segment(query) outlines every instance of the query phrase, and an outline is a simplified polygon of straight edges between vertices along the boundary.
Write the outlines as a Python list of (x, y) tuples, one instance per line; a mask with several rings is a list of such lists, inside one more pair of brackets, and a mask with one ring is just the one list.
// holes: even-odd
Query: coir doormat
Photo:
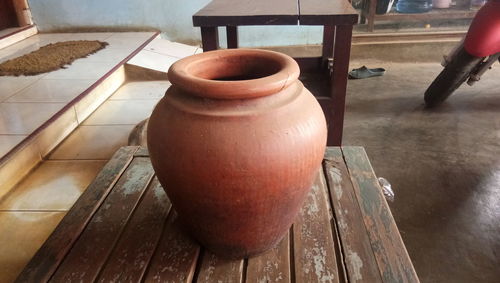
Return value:
[(63, 68), (67, 65), (71, 64), (74, 60), (85, 57), (98, 51), (104, 48), (108, 43), (99, 41), (79, 40), (77, 41), (65, 41), (46, 45), (37, 50), (30, 53), (4, 62), (0, 64), (0, 76), (10, 76), (31, 75), (35, 75), (52, 71)]

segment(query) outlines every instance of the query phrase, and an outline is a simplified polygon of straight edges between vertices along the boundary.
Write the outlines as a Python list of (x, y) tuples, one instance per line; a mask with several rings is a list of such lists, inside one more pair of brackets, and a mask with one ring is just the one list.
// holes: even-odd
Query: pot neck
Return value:
[(168, 72), (169, 81), (175, 86), (195, 96), (214, 99), (246, 99), (266, 96), (276, 93), (294, 83), (298, 78), (300, 71), (298, 65), (294, 59), (284, 54), (272, 51), (252, 49), (229, 49), (206, 52), (181, 59), (172, 65)]

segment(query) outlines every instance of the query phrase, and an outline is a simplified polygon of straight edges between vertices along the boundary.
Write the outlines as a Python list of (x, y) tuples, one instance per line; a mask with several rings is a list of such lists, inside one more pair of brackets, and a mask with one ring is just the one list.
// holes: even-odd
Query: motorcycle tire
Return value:
[(445, 100), (468, 79), (472, 71), (482, 62), (483, 58), (479, 58), (471, 55), (462, 47), (436, 78), (428, 88), (425, 93), (424, 98), (426, 105), (429, 107), (437, 106)]

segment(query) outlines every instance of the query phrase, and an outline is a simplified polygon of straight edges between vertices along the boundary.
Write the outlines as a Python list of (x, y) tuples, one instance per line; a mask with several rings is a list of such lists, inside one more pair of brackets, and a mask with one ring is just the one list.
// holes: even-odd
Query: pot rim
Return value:
[[(176, 62), (169, 68), (168, 77), (173, 86), (177, 86), (193, 95), (206, 98), (219, 99), (240, 99), (255, 98), (274, 94), (289, 86), (298, 79), (300, 72), (299, 66), (295, 60), (289, 56), (278, 52), (256, 49), (227, 49), (206, 52), (187, 57)], [(255, 79), (233, 80), (220, 80), (203, 78), (193, 74), (193, 70), (197, 65), (215, 63), (221, 65), (238, 63), (233, 61), (221, 60), (221, 58), (239, 58), (249, 56), (267, 61), (271, 64), (278, 66), (278, 70), (272, 74), (263, 76)]]

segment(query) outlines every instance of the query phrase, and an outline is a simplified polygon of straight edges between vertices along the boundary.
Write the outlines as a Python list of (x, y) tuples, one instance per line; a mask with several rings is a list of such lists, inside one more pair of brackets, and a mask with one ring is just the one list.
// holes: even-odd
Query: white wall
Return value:
[[(165, 38), (175, 41), (186, 43), (200, 43), (200, 37), (199, 28), (192, 27), (192, 15), (211, 0), (29, 0), (30, 6), (34, 20), (41, 32), (48, 32), (57, 30), (85, 28), (144, 29), (153, 29), (160, 30)], [(274, 46), (308, 44), (317, 44), (322, 42), (322, 27), (284, 26), (259, 26), (257, 27), (240, 27), (240, 46)], [(221, 45), (225, 45), (225, 31), (220, 27)]]

